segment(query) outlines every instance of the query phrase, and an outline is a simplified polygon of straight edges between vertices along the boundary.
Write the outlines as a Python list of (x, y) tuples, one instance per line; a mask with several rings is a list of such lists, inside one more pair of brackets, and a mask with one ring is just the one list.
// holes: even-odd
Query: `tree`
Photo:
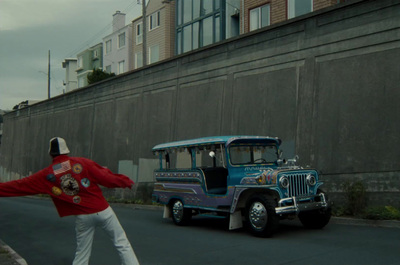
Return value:
[(92, 84), (109, 78), (115, 76), (115, 73), (108, 73), (100, 69), (98, 69), (94, 68), (92, 73), (89, 73), (87, 76), (88, 84)]

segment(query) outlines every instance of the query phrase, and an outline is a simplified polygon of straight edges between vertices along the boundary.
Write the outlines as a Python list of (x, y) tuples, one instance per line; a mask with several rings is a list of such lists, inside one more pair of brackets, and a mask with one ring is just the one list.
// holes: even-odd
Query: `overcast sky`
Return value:
[(103, 38), (112, 32), (112, 15), (118, 10), (126, 14), (126, 25), (141, 15), (142, 5), (136, 0), (0, 0), (0, 109), (9, 110), (19, 103), (26, 100), (42, 100), (47, 99), (47, 91), (48, 53), (50, 49), (51, 77), (51, 97), (63, 94), (65, 75), (65, 70), (61, 66), (65, 58), (75, 58), (78, 53), (102, 41)]

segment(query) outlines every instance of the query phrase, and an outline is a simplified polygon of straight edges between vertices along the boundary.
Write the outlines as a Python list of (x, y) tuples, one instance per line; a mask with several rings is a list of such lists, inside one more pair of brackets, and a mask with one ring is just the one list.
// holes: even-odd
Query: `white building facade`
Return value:
[(133, 69), (130, 58), (131, 50), (130, 40), (132, 40), (132, 24), (125, 25), (125, 14), (118, 11), (113, 15), (113, 32), (109, 35), (103, 38), (103, 70), (109, 73), (121, 74), (128, 71)]
[(76, 69), (77, 71), (77, 59), (75, 58), (66, 58), (62, 64), (62, 66), (65, 70), (66, 68), (66, 75), (63, 84), (65, 87), (65, 92), (69, 92), (77, 88), (78, 87), (77, 74)]

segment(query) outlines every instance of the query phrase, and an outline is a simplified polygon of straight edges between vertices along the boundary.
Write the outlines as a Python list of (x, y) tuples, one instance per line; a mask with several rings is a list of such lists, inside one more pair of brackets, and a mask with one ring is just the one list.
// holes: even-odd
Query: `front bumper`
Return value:
[(324, 193), (320, 193), (316, 195), (304, 196), (300, 196), (281, 199), (278, 203), (278, 207), (275, 208), (276, 214), (290, 214), (295, 213), (297, 214), (304, 211), (307, 211), (323, 209), (328, 209), (330, 205), (329, 204)]

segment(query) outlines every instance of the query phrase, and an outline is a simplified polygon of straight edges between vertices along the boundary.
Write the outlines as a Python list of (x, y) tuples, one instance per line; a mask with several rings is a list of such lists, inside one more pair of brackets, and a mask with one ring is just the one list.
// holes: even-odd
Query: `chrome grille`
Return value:
[(309, 194), (310, 190), (306, 180), (308, 174), (285, 174), (289, 180), (288, 195), (289, 197), (293, 197), (303, 195)]

